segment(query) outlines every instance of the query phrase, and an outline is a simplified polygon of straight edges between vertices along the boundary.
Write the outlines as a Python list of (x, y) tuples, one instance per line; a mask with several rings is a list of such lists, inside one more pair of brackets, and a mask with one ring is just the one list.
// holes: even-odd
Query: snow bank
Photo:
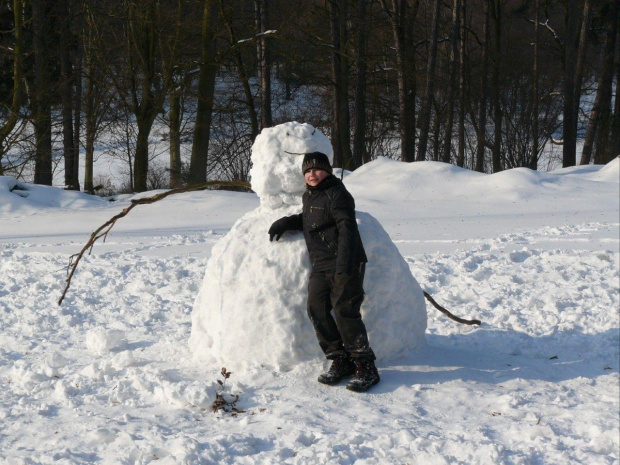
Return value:
[(19, 210), (35, 210), (49, 207), (60, 208), (82, 208), (90, 206), (105, 204), (104, 200), (98, 197), (75, 191), (68, 191), (55, 187), (31, 184), (21, 182), (10, 176), (0, 176), (0, 211), (1, 213)]
[(620, 155), (600, 169), (592, 178), (592, 179), (605, 182), (613, 182), (620, 183)]
[(348, 175), (346, 179), (356, 197), (372, 198), (379, 201), (400, 196), (404, 202), (411, 200), (420, 200), (429, 201), (443, 199), (475, 198), (477, 202), (491, 203), (496, 204), (500, 199), (508, 202), (544, 196), (559, 188), (568, 190), (586, 188), (589, 181), (620, 182), (619, 168), (620, 164), (618, 157), (607, 165), (592, 165), (567, 168), (551, 172), (534, 171), (527, 168), (516, 168), (492, 174), (479, 173), (448, 164), (430, 161), (405, 164), (395, 160), (379, 157)]
[[(308, 124), (288, 123), (263, 131), (253, 146), (252, 187), (260, 196), (261, 206), (243, 216), (213, 249), (206, 271), (202, 287), (193, 308), (190, 347), (197, 358), (219, 363), (233, 368), (259, 364), (286, 369), (302, 361), (322, 356), (313, 328), (306, 314), (307, 286), (310, 270), (309, 260), (303, 236), (300, 232), (288, 232), (277, 242), (269, 242), (267, 232), (271, 224), (280, 217), (300, 212), (304, 181), (301, 172), (302, 156), (285, 154), (285, 151), (303, 153), (323, 149), (331, 158), (331, 149), (325, 136)], [(426, 309), (422, 291), (410, 272), (408, 266), (379, 222), (367, 213), (357, 212), (357, 221), (369, 261), (364, 286), (367, 295), (361, 310), (371, 345), (380, 361), (406, 354), (423, 343), (426, 326)]]

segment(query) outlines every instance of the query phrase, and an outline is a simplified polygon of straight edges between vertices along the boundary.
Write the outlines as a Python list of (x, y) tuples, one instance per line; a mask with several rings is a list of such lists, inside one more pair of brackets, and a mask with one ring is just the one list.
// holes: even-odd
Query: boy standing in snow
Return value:
[(304, 155), (302, 169), (306, 183), (306, 190), (302, 199), (303, 209), (301, 214), (281, 218), (273, 223), (269, 230), (270, 241), (278, 240), (286, 230), (303, 231), (310, 258), (312, 269), (309, 281), (307, 309), (309, 317), (315, 329), (319, 344), (328, 359), (333, 360), (330, 369), (319, 376), (318, 381), (333, 386), (346, 376), (355, 375), (346, 387), (350, 390), (363, 392), (379, 382), (380, 378), (374, 362), (376, 356), (369, 345), (366, 329), (360, 314), (360, 308), (364, 297), (363, 282), (367, 259), (356, 222), (354, 200), (341, 181), (333, 175), (328, 157), (320, 152), (312, 152)]

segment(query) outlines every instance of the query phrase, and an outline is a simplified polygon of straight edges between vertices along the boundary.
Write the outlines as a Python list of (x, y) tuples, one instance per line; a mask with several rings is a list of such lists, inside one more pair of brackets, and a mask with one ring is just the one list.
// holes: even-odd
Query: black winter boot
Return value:
[(318, 381), (323, 384), (332, 385), (336, 384), (343, 378), (354, 374), (356, 367), (352, 359), (347, 356), (339, 356), (334, 358), (328, 371), (322, 374), (318, 377)]
[(362, 392), (366, 391), (371, 387), (377, 384), (381, 380), (373, 359), (368, 358), (364, 358), (362, 359), (357, 359), (354, 361), (356, 369), (354, 378), (347, 384), (346, 389), (357, 392)]

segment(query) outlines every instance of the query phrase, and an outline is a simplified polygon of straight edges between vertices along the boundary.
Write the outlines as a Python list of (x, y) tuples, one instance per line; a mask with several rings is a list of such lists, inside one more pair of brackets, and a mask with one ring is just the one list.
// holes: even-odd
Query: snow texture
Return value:
[[(222, 365), (196, 362), (186, 343), (192, 330), (191, 312), (213, 250), (240, 217), (258, 208), (261, 200), (252, 193), (209, 191), (175, 195), (155, 204), (136, 207), (80, 264), (62, 308), (57, 305), (66, 277), (64, 269), (71, 254), (78, 252), (95, 229), (131, 203), (132, 196), (121, 196), (113, 203), (74, 192), (19, 183), (30, 195), (25, 198), (10, 190), (19, 182), (0, 176), (0, 464), (294, 464), (394, 464), (617, 465), (620, 461), (620, 191), (618, 158), (605, 166), (574, 167), (544, 174), (513, 170), (492, 175), (476, 174), (437, 162), (404, 164), (380, 158), (344, 177), (359, 209), (374, 215), (392, 238), (420, 285), (455, 314), (484, 321), (480, 329), (458, 325), (429, 306), (425, 345), (408, 356), (377, 363), (383, 380), (366, 394), (350, 393), (343, 384), (327, 387), (316, 382), (317, 375), (328, 366), (318, 357), (299, 363), (287, 372), (259, 366), (232, 372), (224, 391), (240, 395), (240, 414), (211, 413)], [(291, 247), (292, 234), (271, 248)], [(241, 341), (253, 328), (242, 328), (237, 336)]]
[[(279, 241), (269, 242), (267, 232), (271, 224), (279, 218), (300, 212), (304, 181), (301, 171), (302, 154), (324, 149), (330, 158), (332, 154), (327, 138), (319, 131), (308, 124), (288, 123), (263, 130), (252, 147), (252, 186), (260, 198), (261, 205), (238, 220), (230, 231), (214, 247), (192, 315), (192, 333), (189, 344), (197, 359), (226, 366), (235, 370), (253, 365), (264, 365), (279, 369), (289, 369), (301, 362), (322, 356), (314, 331), (306, 313), (307, 287), (311, 267), (302, 232), (287, 232)], [(364, 284), (366, 295), (361, 311), (368, 332), (370, 343), (379, 361), (406, 355), (413, 349), (423, 345), (427, 318), (423, 293), (400, 253), (378, 221), (367, 213), (356, 212), (358, 225), (369, 261)]]

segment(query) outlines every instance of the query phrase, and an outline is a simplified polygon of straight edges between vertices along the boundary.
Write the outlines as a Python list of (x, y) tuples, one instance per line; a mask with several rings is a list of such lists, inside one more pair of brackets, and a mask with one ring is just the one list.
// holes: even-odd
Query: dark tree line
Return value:
[[(488, 173), (515, 167), (538, 168), (543, 150), (553, 145), (561, 146), (562, 166), (607, 162), (620, 154), (620, 103), (616, 97), (620, 65), (619, 13), (617, 0), (3, 0), (0, 4), (0, 173), (19, 176), (43, 184), (51, 184), (54, 170), (63, 167), (66, 187), (94, 192), (93, 163), (98, 150), (122, 159), (127, 171), (128, 191), (202, 183), (209, 179), (248, 180), (250, 147), (262, 129), (289, 120), (308, 121), (331, 136), (335, 165), (351, 170), (379, 156), (397, 157), (404, 162), (436, 160)], [(167, 167), (152, 165), (163, 140), (170, 159)]]

